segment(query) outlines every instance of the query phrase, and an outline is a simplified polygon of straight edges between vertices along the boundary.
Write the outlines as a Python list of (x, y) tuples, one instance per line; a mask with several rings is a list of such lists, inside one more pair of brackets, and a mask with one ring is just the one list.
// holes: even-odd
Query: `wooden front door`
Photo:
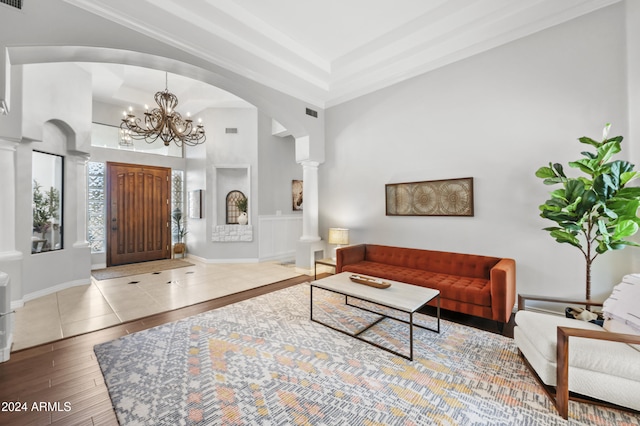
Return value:
[(170, 258), (171, 233), (170, 214), (170, 181), (171, 169), (151, 166), (145, 166), (107, 162), (107, 266)]

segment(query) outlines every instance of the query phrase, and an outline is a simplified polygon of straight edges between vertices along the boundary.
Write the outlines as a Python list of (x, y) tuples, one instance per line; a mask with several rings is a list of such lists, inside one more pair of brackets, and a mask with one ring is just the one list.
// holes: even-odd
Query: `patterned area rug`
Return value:
[[(557, 413), (519, 357), (512, 339), (442, 320), (441, 334), (421, 329), (414, 330), (415, 361), (411, 362), (309, 320), (309, 284), (302, 284), (192, 317), (127, 336), (96, 346), (95, 350), (119, 421), (123, 425), (486, 425), (639, 425), (640, 419), (626, 413), (586, 404), (570, 403), (570, 418), (567, 423)], [(344, 299), (327, 292), (314, 290), (314, 318), (351, 328), (369, 322), (373, 315), (344, 305)], [(368, 332), (370, 338), (406, 351), (408, 327), (394, 320), (385, 320)], [(425, 325), (433, 325), (434, 318), (421, 317)]]
[(178, 259), (164, 259), (166, 260), (161, 260), (114, 266), (106, 268), (93, 270), (91, 275), (98, 280), (103, 280), (124, 277), (134, 275), (156, 272), (166, 270), (179, 268), (193, 265), (192, 263)]

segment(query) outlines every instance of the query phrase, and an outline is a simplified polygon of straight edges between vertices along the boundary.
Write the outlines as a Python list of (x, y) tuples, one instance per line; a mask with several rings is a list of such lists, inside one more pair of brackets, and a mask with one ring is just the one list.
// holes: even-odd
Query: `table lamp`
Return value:
[[(349, 230), (344, 228), (329, 228), (328, 243), (337, 245), (336, 250), (342, 245), (346, 245), (349, 244)], [(333, 260), (337, 259), (334, 252)]]

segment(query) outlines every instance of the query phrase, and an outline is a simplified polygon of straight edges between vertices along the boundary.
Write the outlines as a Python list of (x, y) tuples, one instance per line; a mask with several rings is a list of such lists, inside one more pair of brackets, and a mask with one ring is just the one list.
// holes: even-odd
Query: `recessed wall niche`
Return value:
[(213, 211), (216, 213), (215, 224), (213, 231), (212, 241), (219, 242), (252, 241), (252, 232), (251, 219), (248, 225), (226, 225), (226, 196), (229, 192), (234, 190), (241, 191), (248, 198), (248, 213), (250, 219), (253, 202), (250, 189), (251, 175), (250, 165), (215, 165), (213, 176), (215, 180), (215, 193)]

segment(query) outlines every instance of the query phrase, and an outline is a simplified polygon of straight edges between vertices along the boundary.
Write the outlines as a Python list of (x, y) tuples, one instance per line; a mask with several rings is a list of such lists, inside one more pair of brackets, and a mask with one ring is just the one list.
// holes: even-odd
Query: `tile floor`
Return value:
[(301, 271), (292, 266), (287, 266), (276, 263), (226, 264), (207, 264), (187, 259), (195, 265), (156, 273), (138, 275), (99, 281), (92, 277), (90, 284), (70, 288), (59, 292), (26, 302), (22, 308), (16, 309), (13, 351), (107, 327), (146, 316), (175, 309), (305, 274), (313, 276), (313, 271)]

